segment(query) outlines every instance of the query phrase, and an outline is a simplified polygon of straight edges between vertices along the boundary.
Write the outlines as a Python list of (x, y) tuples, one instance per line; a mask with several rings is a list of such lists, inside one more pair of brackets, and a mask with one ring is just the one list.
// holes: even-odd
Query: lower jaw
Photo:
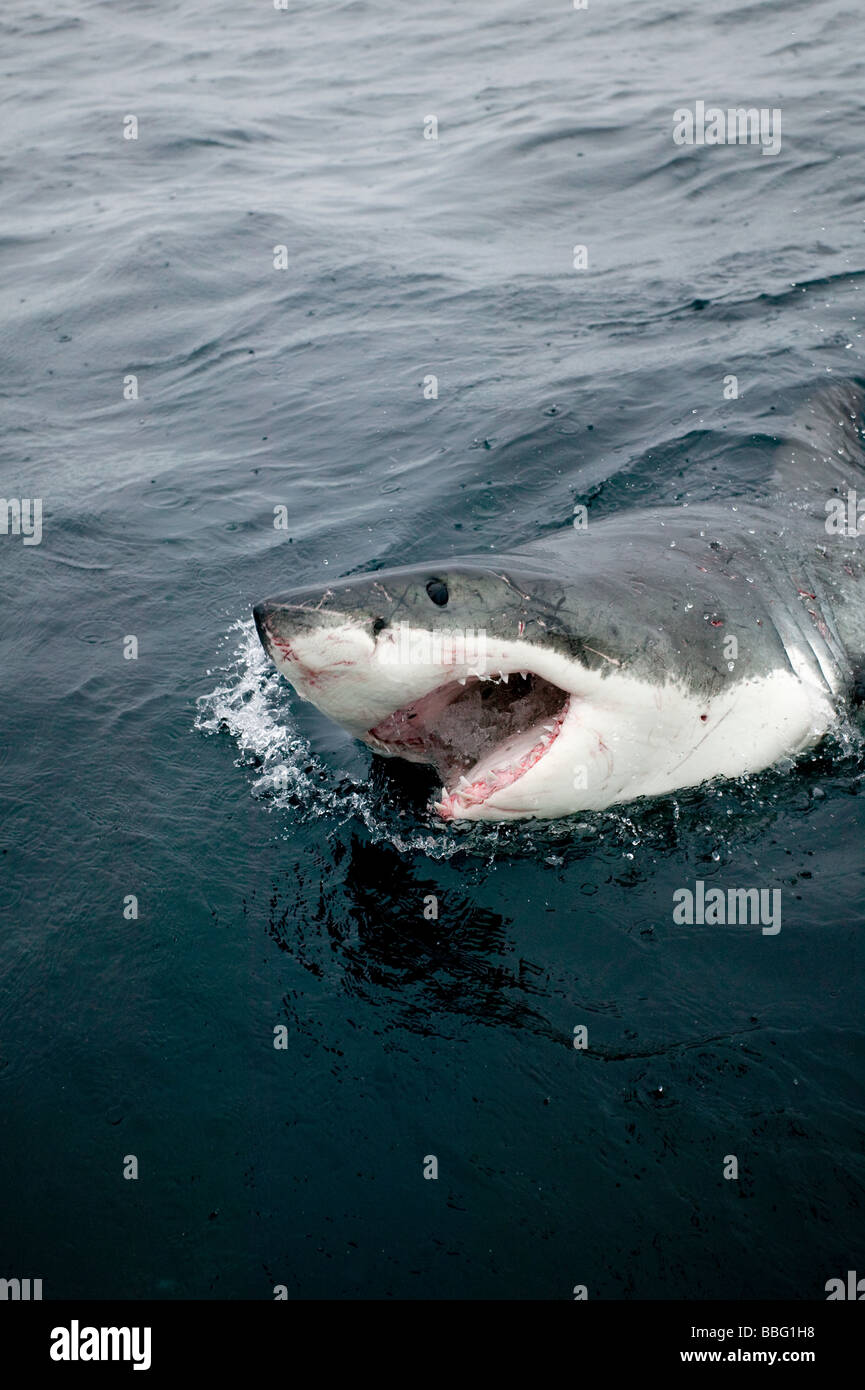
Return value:
[(485, 822), (499, 822), (539, 818), (539, 811), (526, 808), (505, 808), (486, 803), (484, 805), (466, 810), (461, 808), (452, 813), (444, 810), (439, 803), (433, 807), (434, 812), (445, 825), (454, 822), (470, 823)]
[(532, 811), (513, 808), (505, 809), (493, 804), (494, 796), (475, 806), (467, 807), (457, 802), (451, 794), (447, 794), (441, 801), (433, 804), (431, 809), (445, 823), (456, 821), (474, 821), (525, 818), (532, 815)]
[(543, 808), (542, 797), (528, 794), (515, 783), (515, 795), (509, 796), (509, 787), (493, 793), (482, 802), (472, 805), (465, 805), (451, 794), (445, 794), (440, 801), (432, 803), (430, 809), (442, 822), (498, 822), (544, 818), (548, 814)]
[(502, 788), (497, 791), (493, 791), (481, 801), (467, 802), (461, 799), (458, 793), (445, 790), (439, 801), (433, 803), (431, 809), (445, 822), (460, 820), (476, 820), (526, 816), (530, 816), (533, 811), (515, 806), (508, 807), (500, 804), (509, 788)]
[(555, 722), (555, 730), (547, 744), (533, 757), (531, 753), (523, 760), (525, 764), (510, 781), (504, 781), (498, 786), (493, 785), (486, 795), (478, 795), (484, 783), (477, 783), (464, 793), (458, 788), (452, 790), (444, 789), (441, 799), (433, 804), (433, 810), (445, 821), (461, 819), (467, 820), (531, 818), (537, 814), (530, 801), (522, 784), (527, 776), (546, 759), (559, 736), (570, 710), (570, 696), (566, 701)]

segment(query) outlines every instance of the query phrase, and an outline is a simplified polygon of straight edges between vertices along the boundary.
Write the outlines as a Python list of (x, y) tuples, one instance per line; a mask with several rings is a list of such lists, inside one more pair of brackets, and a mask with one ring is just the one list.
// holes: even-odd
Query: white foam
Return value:
[(317, 787), (307, 770), (314, 759), (308, 745), (286, 714), (284, 689), (277, 672), (262, 650), (253, 621), (239, 620), (233, 624), (226, 635), (226, 643), (236, 634), (239, 640), (217, 687), (197, 701), (196, 729), (207, 734), (227, 732), (234, 740), (239, 752), (237, 765), (257, 767), (256, 794), (273, 794), (275, 804), (289, 805), (293, 796), (310, 796)]

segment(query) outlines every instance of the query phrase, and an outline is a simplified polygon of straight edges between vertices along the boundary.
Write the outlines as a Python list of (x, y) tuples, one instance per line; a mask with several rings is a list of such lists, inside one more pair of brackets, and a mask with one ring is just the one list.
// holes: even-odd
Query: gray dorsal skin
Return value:
[[(701, 746), (700, 720), (713, 740), (717, 767), (705, 760), (706, 777), (726, 769), (716, 728), (733, 690), (745, 692), (748, 714), (724, 724), (724, 739), (764, 738), (765, 758), (757, 748), (746, 765), (758, 770), (780, 755), (769, 739), (775, 714), (770, 701), (786, 679), (815, 701), (814, 742), (828, 726), (824, 709), (839, 711), (860, 693), (865, 657), (865, 540), (827, 525), (827, 505), (865, 487), (865, 455), (859, 433), (863, 395), (859, 388), (834, 386), (816, 396), (793, 422), (791, 439), (778, 450), (775, 472), (763, 496), (750, 500), (629, 511), (567, 530), (502, 554), (469, 555), (338, 580), (330, 587), (298, 589), (256, 607), (256, 618), (265, 648), (301, 693), (361, 737), (387, 716), (425, 694), (407, 675), (401, 690), (386, 685), (374, 669), (375, 632), (405, 626), (430, 632), (483, 631), (500, 652), (507, 643), (568, 660), (544, 668), (556, 686), (581, 691), (579, 679), (569, 685), (568, 672), (586, 671), (586, 692), (597, 709), (600, 689), (610, 690), (610, 709), (620, 708), (624, 689), (635, 702), (633, 728), (644, 730), (651, 741), (651, 702), (665, 703), (663, 739), (671, 735), (669, 689), (684, 691), (683, 717), (698, 720), (692, 746)], [(787, 751), (808, 746), (808, 718), (796, 715), (798, 731)], [(347, 627), (355, 633), (355, 647), (329, 662)], [(431, 580), (447, 585), (447, 603), (440, 607), (430, 598)], [(617, 747), (625, 748), (628, 722), (618, 719)], [(301, 649), (316, 653), (312, 667), (303, 665)]]
[[(548, 573), (548, 628), (563, 635), (588, 634), (570, 648), (587, 666), (602, 669), (611, 657), (622, 667), (655, 683), (674, 673), (694, 692), (712, 693), (730, 679), (723, 638), (737, 637), (736, 677), (759, 675), (792, 663), (793, 647), (804, 653), (816, 676), (837, 694), (847, 690), (865, 655), (865, 582), (859, 538), (826, 534), (825, 518), (796, 510), (780, 496), (774, 503), (695, 506), (628, 513), (589, 525), (587, 533), (564, 533), (502, 558), (502, 569), (516, 580), (524, 573), (537, 598), (539, 573)], [(573, 591), (581, 582), (590, 605)], [(557, 588), (556, 575), (567, 574), (567, 582)]]
[(817, 392), (804, 408), (796, 412), (789, 433), (789, 441), (778, 450), (774, 462), (773, 483), (775, 492), (794, 501), (801, 507), (818, 512), (821, 520), (825, 518), (824, 502), (827, 495), (839, 495), (861, 486), (865, 478), (861, 428), (865, 395), (859, 386), (848, 383), (836, 383)]

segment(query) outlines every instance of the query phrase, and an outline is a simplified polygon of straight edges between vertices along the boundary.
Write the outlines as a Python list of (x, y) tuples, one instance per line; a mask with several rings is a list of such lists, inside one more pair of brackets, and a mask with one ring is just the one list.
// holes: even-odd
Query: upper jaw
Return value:
[[(261, 604), (255, 619), (263, 642), (275, 664), (303, 697), (314, 702), (323, 712), (362, 738), (395, 711), (426, 697), (443, 686), (477, 676), (483, 679), (509, 679), (511, 675), (529, 670), (568, 692), (576, 692), (579, 665), (551, 650), (523, 640), (487, 639), (479, 656), (476, 651), (443, 660), (419, 660), (392, 659), (392, 650), (386, 639), (375, 641), (370, 626), (345, 615), (327, 614), (327, 621), (315, 623), (315, 615), (305, 608), (300, 624), (281, 622)], [(412, 633), (432, 641), (442, 635), (415, 629)]]

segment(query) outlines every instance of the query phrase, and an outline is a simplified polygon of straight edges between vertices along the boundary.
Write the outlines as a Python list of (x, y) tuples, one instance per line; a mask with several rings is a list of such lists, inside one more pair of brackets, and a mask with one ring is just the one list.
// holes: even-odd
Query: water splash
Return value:
[(251, 620), (239, 620), (231, 626), (222, 643), (228, 643), (234, 635), (238, 640), (228, 664), (218, 673), (222, 677), (215, 689), (197, 701), (196, 729), (204, 734), (227, 733), (235, 740), (239, 754), (235, 765), (256, 769), (253, 795), (273, 798), (274, 804), (290, 805), (316, 791), (324, 770), (313, 758), (308, 746), (287, 715), (279, 674), (265, 656)]
[(464, 837), (447, 832), (437, 819), (410, 828), (405, 824), (406, 810), (386, 794), (373, 796), (367, 784), (327, 767), (314, 753), (293, 720), (286, 685), (263, 651), (252, 621), (241, 619), (232, 624), (220, 645), (233, 647), (227, 663), (216, 671), (218, 683), (212, 691), (198, 699), (194, 728), (205, 735), (228, 734), (238, 749), (237, 766), (255, 771), (251, 795), (266, 801), (273, 812), (290, 813), (293, 823), (326, 818), (335, 828), (360, 820), (374, 843), (388, 842), (403, 852), (421, 851), (436, 858), (448, 858), (464, 847)]

